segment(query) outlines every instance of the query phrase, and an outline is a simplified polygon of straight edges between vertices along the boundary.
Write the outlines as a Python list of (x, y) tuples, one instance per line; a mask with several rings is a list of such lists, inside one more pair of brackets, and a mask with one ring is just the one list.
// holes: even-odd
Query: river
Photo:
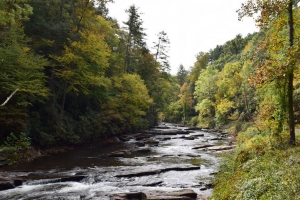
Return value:
[[(218, 146), (227, 143), (228, 138), (223, 139), (219, 133), (209, 133), (198, 130), (190, 131), (186, 131), (187, 127), (178, 127), (171, 124), (167, 124), (159, 129), (155, 129), (148, 133), (136, 134), (135, 137), (127, 136), (127, 140), (116, 145), (110, 146), (99, 146), (95, 144), (70, 150), (65, 152), (39, 158), (31, 162), (8, 166), (0, 168), (2, 174), (21, 181), (22, 185), (10, 190), (0, 191), (0, 199), (21, 199), (25, 200), (38, 199), (48, 200), (59, 199), (77, 200), (82, 199), (96, 199), (107, 200), (111, 199), (113, 194), (120, 193), (157, 190), (168, 191), (174, 191), (184, 189), (191, 189), (199, 195), (209, 196), (212, 191), (210, 184), (218, 166), (218, 159), (217, 152), (213, 149), (215, 145)], [(202, 145), (212, 146), (212, 149), (206, 148)], [(153, 134), (156, 130), (159, 134)], [(140, 137), (146, 135), (149, 137)]]

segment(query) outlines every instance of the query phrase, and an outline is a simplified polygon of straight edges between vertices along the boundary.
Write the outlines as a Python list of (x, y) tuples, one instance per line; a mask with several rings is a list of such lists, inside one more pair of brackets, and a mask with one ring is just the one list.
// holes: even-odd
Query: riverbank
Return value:
[[(299, 173), (300, 167), (300, 147), (298, 142), (295, 146), (289, 145), (289, 135), (285, 134), (274, 136), (263, 134), (254, 134), (249, 131), (238, 135), (238, 143), (234, 153), (226, 155), (221, 162), (220, 170), (214, 181), (214, 191), (211, 199), (215, 200), (224, 199), (296, 199), (300, 199), (300, 177)], [(299, 141), (299, 135), (298, 133), (297, 141)]]

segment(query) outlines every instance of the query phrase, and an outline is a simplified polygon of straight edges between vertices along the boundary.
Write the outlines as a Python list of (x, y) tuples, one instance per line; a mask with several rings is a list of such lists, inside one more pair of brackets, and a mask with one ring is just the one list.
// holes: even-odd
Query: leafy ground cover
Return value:
[[(249, 128), (246, 132), (240, 133), (237, 139), (237, 147), (234, 152), (230, 154), (222, 155), (223, 162), (214, 181), (215, 186), (213, 194), (210, 199), (248, 199), (299, 199), (300, 197), (300, 144), (293, 146), (288, 145), (288, 135), (282, 135), (279, 137), (261, 134), (254, 134), (255, 130)], [(300, 131), (296, 131), (297, 139), (300, 139)]]

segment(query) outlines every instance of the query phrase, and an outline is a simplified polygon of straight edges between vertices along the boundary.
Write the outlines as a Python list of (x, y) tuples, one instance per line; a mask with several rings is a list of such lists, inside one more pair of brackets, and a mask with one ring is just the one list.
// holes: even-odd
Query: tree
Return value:
[(170, 70), (170, 65), (168, 59), (168, 52), (170, 47), (169, 46), (170, 42), (166, 32), (162, 31), (160, 32), (159, 32), (157, 36), (158, 36), (158, 41), (157, 43), (153, 43), (155, 44), (153, 48), (155, 50), (155, 54), (154, 55), (157, 62), (159, 62), (162, 68), (161, 70), (167, 72), (171, 71)]
[(89, 33), (81, 33), (81, 41), (76, 41), (72, 42), (70, 47), (66, 46), (62, 56), (53, 56), (53, 59), (57, 61), (59, 67), (55, 71), (55, 75), (62, 80), (63, 84), (62, 92), (61, 114), (63, 114), (66, 98), (68, 92), (72, 91), (78, 94), (82, 94), (87, 95), (94, 93), (95, 88), (100, 87), (105, 87), (105, 76), (104, 78), (105, 71), (109, 65), (108, 60), (110, 54), (110, 50), (101, 35)]
[(138, 8), (136, 8), (134, 4), (130, 8), (126, 10), (126, 13), (128, 13), (129, 17), (127, 21), (123, 22), (127, 27), (128, 32), (126, 44), (126, 52), (125, 63), (124, 67), (126, 72), (134, 72), (135, 69), (132, 69), (131, 63), (133, 59), (132, 58), (136, 59), (137, 55), (138, 49), (141, 49), (146, 48), (146, 44), (143, 38), (147, 35), (144, 32), (144, 28), (142, 27), (143, 23), (142, 19), (141, 18), (141, 13), (138, 12)]
[[(268, 0), (264, 1), (258, 0), (249, 0), (244, 4), (242, 4), (241, 8), (238, 12), (240, 19), (246, 16), (252, 16), (257, 13), (259, 13), (256, 19), (256, 23), (262, 28), (267, 28), (271, 26), (274, 21), (278, 20), (279, 25), (283, 27), (284, 26), (282, 23), (286, 22), (285, 20), (279, 20), (280, 19), (287, 19), (287, 27), (288, 31), (287, 38), (288, 44), (286, 48), (285, 57), (285, 63), (278, 63), (278, 68), (284, 69), (284, 74), (287, 75), (280, 78), (287, 79), (287, 86), (286, 95), (288, 106), (286, 111), (289, 117), (289, 123), (290, 142), (293, 146), (296, 142), (295, 135), (295, 123), (293, 105), (294, 107), (293, 92), (294, 71), (295, 65), (295, 60), (298, 56), (295, 54), (299, 53), (295, 50), (294, 39), (295, 41), (294, 32), (294, 17), (293, 10), (296, 5), (297, 7), (298, 0)], [(265, 62), (261, 63), (261, 70), (267, 69), (267, 67), (272, 59), (265, 58)], [(280, 42), (274, 44), (274, 40), (269, 42), (272, 43), (272, 46), (281, 46)], [(278, 69), (277, 72), (282, 70)]]
[(179, 96), (179, 104), (180, 104), (182, 108), (183, 122), (185, 124), (188, 117), (188, 114), (191, 109), (193, 105), (193, 100), (191, 91), (190, 91), (187, 83), (185, 83), (181, 86)]
[(197, 100), (196, 111), (199, 111), (199, 117), (200, 125), (211, 127), (211, 128), (215, 126), (214, 122), (215, 112), (215, 103), (216, 101), (215, 96), (217, 93), (217, 85), (216, 83), (218, 79), (218, 76), (219, 72), (210, 65), (207, 68), (202, 70), (200, 74), (199, 78), (196, 83), (196, 87), (195, 89), (194, 96)]
[(177, 74), (177, 77), (179, 85), (182, 86), (186, 80), (187, 77), (189, 72), (185, 69), (183, 65), (181, 64), (179, 67)]
[(111, 123), (117, 123), (119, 127), (124, 127), (123, 130), (130, 131), (136, 130), (142, 128), (144, 128), (148, 125), (145, 121), (144, 117), (152, 102), (152, 100), (148, 94), (148, 91), (143, 81), (137, 74), (124, 74), (120, 77), (112, 77), (112, 89), (113, 95), (109, 101), (104, 105), (104, 108), (111, 118)]
[(210, 55), (209, 53), (201, 52), (200, 51), (196, 57), (196, 61), (191, 69), (191, 71), (189, 77), (188, 76), (189, 81), (195, 84), (196, 80), (197, 81), (200, 74), (201, 70), (205, 69), (209, 63), (209, 59)]
[[(31, 13), (32, 9), (25, 1), (0, 1), (0, 36), (0, 56), (1, 60), (0, 69), (0, 100), (6, 104), (1, 107), (0, 117), (1, 125), (1, 139), (5, 138), (9, 133), (14, 132), (17, 134), (24, 130), (30, 116), (30, 110), (34, 105), (44, 101), (49, 97), (49, 90), (46, 88), (45, 83), (46, 78), (43, 72), (44, 68), (49, 62), (40, 56), (35, 55), (28, 44), (30, 40), (25, 35), (22, 27), (24, 22), (26, 21)], [(14, 91), (19, 91), (8, 101), (3, 101)]]

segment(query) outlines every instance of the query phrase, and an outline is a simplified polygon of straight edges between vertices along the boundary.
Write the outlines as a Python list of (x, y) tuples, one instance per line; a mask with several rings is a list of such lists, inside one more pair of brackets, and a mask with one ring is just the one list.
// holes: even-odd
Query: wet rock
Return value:
[(161, 191), (144, 191), (144, 192), (147, 196), (147, 200), (196, 200), (197, 198), (197, 193), (196, 193), (192, 190), (188, 189), (184, 189), (184, 190), (175, 191), (171, 192)]
[(203, 129), (200, 127), (191, 127), (184, 130), (197, 131), (201, 131)]
[(147, 197), (145, 193), (141, 192), (132, 192), (128, 193), (114, 194), (111, 199), (112, 200), (147, 200)]
[(147, 145), (143, 142), (136, 142), (135, 144), (139, 147), (143, 147)]
[(153, 181), (155, 182), (151, 182), (146, 184), (142, 184), (142, 186), (146, 186), (151, 187), (159, 185), (163, 183), (163, 181)]
[(16, 179), (18, 180), (13, 180), (13, 183), (15, 187), (21, 186), (23, 184), (24, 180)]
[(147, 139), (148, 139), (152, 136), (148, 134), (139, 134), (134, 138), (138, 141), (144, 140)]
[(218, 146), (208, 147), (207, 150), (216, 151), (230, 150), (236, 147), (235, 146), (235, 145), (226, 146), (222, 145), (223, 146)]
[(188, 136), (190, 137), (185, 137), (186, 140), (195, 140), (195, 137), (193, 136)]
[(196, 200), (208, 200), (210, 196), (206, 194), (200, 194), (199, 196), (198, 194), (198, 199)]
[(156, 126), (155, 129), (170, 129), (170, 127), (166, 126)]
[(209, 139), (212, 141), (219, 140), (223, 140), (223, 138), (221, 137), (216, 137)]
[(125, 156), (125, 152), (123, 151), (116, 151), (118, 152), (113, 152), (108, 154), (109, 157), (124, 157)]
[(0, 191), (12, 189), (15, 187), (12, 182), (8, 181), (0, 181)]
[(60, 182), (79, 182), (88, 177), (86, 176), (80, 175), (82, 176), (75, 176), (65, 177), (61, 178)]
[(203, 145), (196, 147), (191, 148), (193, 149), (204, 149), (209, 147), (213, 147), (216, 145), (208, 144), (207, 145)]
[(204, 137), (204, 134), (194, 134), (196, 135), (192, 135), (195, 137)]
[(163, 137), (159, 138), (156, 139), (163, 141), (171, 140), (171, 137)]
[(201, 185), (200, 190), (203, 191), (210, 189), (211, 189), (215, 186), (211, 183), (201, 183)]
[(173, 167), (160, 169), (145, 171), (133, 173), (127, 174), (116, 175), (115, 177), (121, 178), (126, 177), (137, 177), (153, 175), (170, 171), (182, 171), (197, 170), (201, 168), (198, 166), (187, 166), (185, 167)]
[(127, 177), (137, 177), (146, 176), (158, 174), (160, 171), (158, 170), (153, 170), (151, 171), (146, 171), (133, 173), (120, 175), (119, 175), (114, 176), (120, 178)]
[(139, 148), (141, 149), (137, 149), (132, 152), (134, 153), (150, 153), (151, 151), (151, 149), (149, 148)]

